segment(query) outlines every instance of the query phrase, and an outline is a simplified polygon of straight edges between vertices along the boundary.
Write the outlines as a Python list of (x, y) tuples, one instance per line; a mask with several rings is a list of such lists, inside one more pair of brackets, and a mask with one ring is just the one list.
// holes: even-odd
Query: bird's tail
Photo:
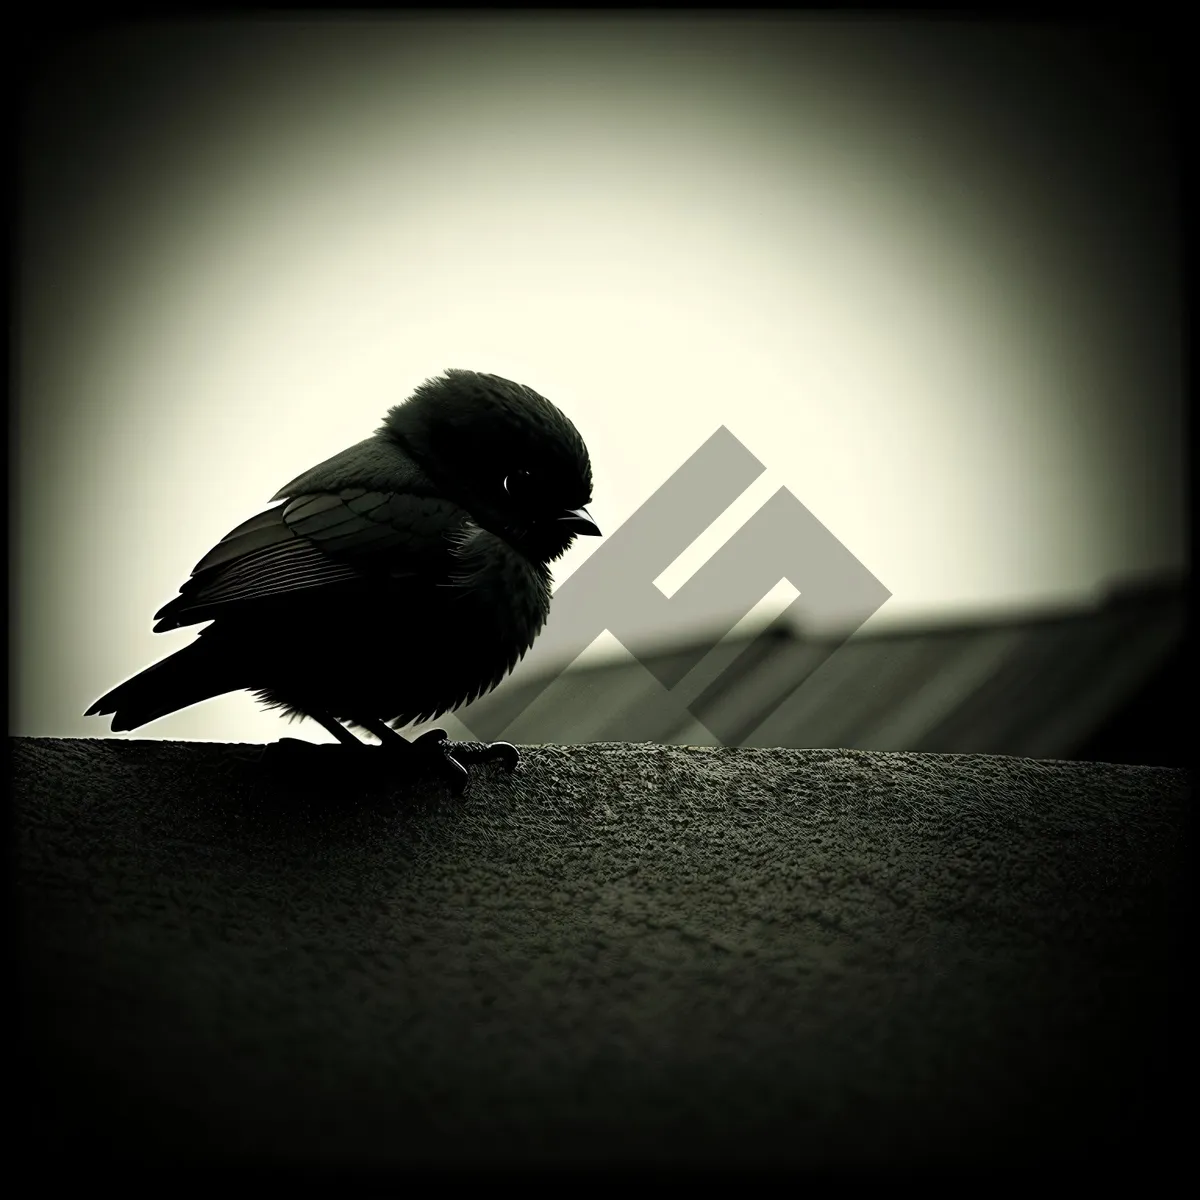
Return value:
[(113, 715), (111, 727), (114, 732), (130, 730), (190, 705), (246, 686), (235, 680), (217, 647), (198, 639), (177, 652), (158, 662), (118, 686), (94, 703), (84, 715)]

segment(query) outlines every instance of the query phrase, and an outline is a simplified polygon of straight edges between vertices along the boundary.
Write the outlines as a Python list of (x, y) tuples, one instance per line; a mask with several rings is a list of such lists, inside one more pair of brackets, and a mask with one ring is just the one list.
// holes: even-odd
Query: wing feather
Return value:
[(451, 502), (427, 495), (374, 491), (355, 487), (298, 496), (254, 516), (233, 530), (201, 560), (175, 598), (156, 613), (155, 632), (207, 621), (258, 602), (319, 588), (364, 583), (374, 577), (424, 577), (438, 582), (453, 565), (452, 536), (466, 515)]

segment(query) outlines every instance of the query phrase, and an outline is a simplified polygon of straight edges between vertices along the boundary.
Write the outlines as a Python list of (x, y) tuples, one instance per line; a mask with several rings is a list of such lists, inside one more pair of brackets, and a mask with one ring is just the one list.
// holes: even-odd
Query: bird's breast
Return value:
[(449, 576), (433, 587), (418, 615), (411, 608), (411, 590), (401, 580), (396, 587), (394, 614), (409, 613), (416, 618), (405, 631), (405, 636), (392, 642), (386, 666), (386, 719), (420, 720), (462, 706), (496, 687), (529, 649), (548, 618), (551, 594), (549, 570), (528, 560), (500, 538), (474, 527), (456, 542)]
[(449, 592), (455, 605), (461, 604), (472, 613), (482, 635), (507, 646), (517, 645), (523, 654), (531, 645), (548, 617), (551, 591), (549, 571), (545, 566), (533, 563), (502, 539), (469, 523), (454, 546)]

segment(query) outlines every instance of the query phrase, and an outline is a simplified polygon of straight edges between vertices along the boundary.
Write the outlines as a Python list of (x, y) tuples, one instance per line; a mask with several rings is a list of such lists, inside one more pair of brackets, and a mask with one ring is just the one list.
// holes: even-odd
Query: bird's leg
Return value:
[[(332, 717), (325, 713), (306, 709), (305, 714), (323, 727), (335, 737), (341, 744), (361, 748), (364, 743)], [(279, 740), (291, 742), (300, 740), (287, 738)]]
[[(394, 752), (409, 753), (437, 754), (436, 762), (446, 774), (449, 787), (454, 794), (461, 794), (468, 780), (468, 772), (457, 756), (464, 753), (461, 749), (454, 753), (440, 744), (448, 739), (443, 729), (431, 729), (411, 742), (378, 718), (358, 719), (357, 723), (379, 738), (382, 746)], [(519, 754), (512, 745), (497, 742), (469, 756), (485, 761), (493, 759), (498, 760), (511, 772), (519, 763)]]

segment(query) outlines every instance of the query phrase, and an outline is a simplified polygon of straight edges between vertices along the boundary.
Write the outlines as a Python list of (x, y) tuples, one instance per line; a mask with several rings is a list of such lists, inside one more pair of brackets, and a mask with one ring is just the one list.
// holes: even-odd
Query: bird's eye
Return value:
[(504, 491), (514, 498), (518, 498), (529, 493), (529, 486), (530, 476), (528, 471), (522, 469), (510, 473), (503, 480)]

